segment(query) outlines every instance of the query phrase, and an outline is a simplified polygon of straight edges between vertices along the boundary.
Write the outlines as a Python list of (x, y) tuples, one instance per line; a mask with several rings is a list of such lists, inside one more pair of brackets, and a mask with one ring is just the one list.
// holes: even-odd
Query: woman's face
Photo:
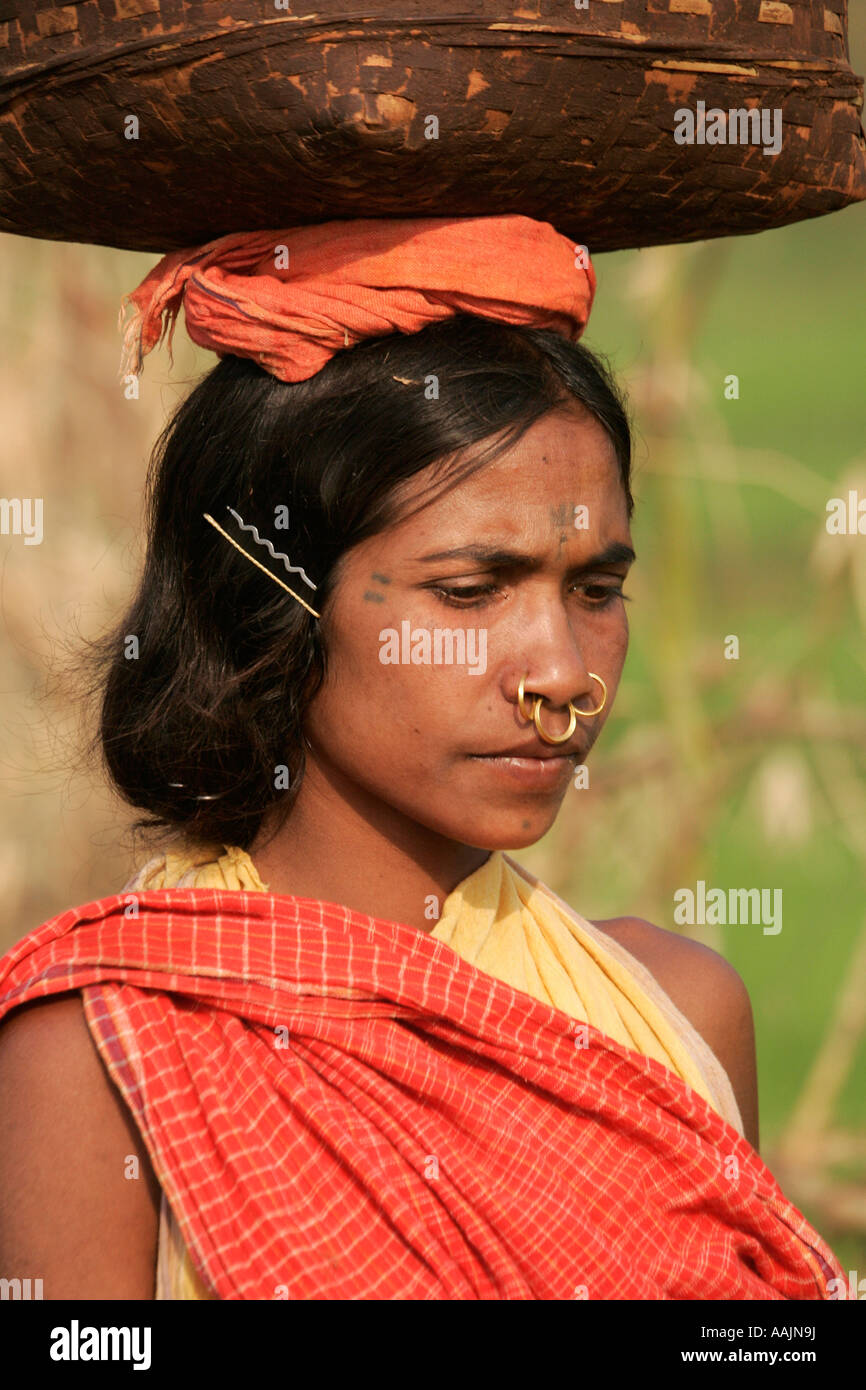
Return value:
[[(308, 709), (305, 730), (312, 756), (327, 780), (371, 814), (392, 826), (394, 811), (447, 838), (482, 849), (515, 849), (533, 843), (549, 829), (576, 775), (611, 711), (627, 649), (628, 625), (621, 589), (633, 555), (624, 492), (612, 443), (596, 419), (577, 407), (553, 410), (528, 429), (519, 442), (425, 509), (349, 550), (322, 622), (328, 653), (327, 678)], [(608, 694), (602, 713), (581, 719), (567, 743), (548, 746), (518, 710), (518, 685), (524, 674), (526, 696), (543, 695), (542, 724), (553, 735), (566, 731), (569, 699), (581, 710), (594, 710), (602, 696), (590, 670), (604, 679)], [(428, 471), (411, 478), (399, 496), (408, 508), (432, 479)], [(514, 749), (551, 760), (518, 765), (490, 757)], [(484, 549), (489, 555), (447, 553)]]

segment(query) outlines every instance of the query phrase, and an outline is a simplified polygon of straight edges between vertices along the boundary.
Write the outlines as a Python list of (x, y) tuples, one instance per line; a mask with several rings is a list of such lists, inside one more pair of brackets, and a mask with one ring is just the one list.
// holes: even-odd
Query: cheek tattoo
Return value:
[[(384, 594), (371, 590), (366, 590), (363, 597), (366, 601), (383, 602), (385, 598)], [(371, 579), (375, 582), (388, 585), (391, 581), (389, 576), (385, 576), (376, 572), (372, 572)]]

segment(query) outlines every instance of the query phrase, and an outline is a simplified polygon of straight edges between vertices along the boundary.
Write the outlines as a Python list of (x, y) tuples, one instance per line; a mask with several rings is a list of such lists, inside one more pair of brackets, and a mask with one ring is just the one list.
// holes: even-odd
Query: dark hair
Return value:
[[(82, 661), (101, 700), (99, 726), (87, 754), (100, 753), (111, 783), (127, 802), (150, 813), (133, 824), (187, 844), (230, 844), (249, 849), (268, 811), (281, 826), (304, 775), (303, 715), (325, 676), (326, 605), (349, 549), (409, 513), (398, 505), (399, 485), (434, 463), (432, 494), (439, 496), (516, 441), (536, 420), (558, 405), (578, 402), (602, 424), (613, 444), (631, 517), (631, 434), (625, 403), (606, 362), (552, 330), (509, 326), (462, 312), (415, 334), (389, 333), (337, 354), (313, 378), (284, 384), (249, 359), (225, 355), (176, 408), (155, 445), (146, 482), (147, 554), (137, 592), (121, 621), (90, 645)], [(227, 505), (269, 537), (318, 587), (288, 582), (322, 615), (324, 627), (203, 520), (205, 510), (226, 527)], [(275, 507), (288, 508), (288, 529), (275, 530)]]

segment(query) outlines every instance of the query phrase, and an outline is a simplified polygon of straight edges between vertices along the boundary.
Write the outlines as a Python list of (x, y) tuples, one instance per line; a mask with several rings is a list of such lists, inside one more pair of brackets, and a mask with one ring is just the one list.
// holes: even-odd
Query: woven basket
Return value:
[[(595, 252), (758, 231), (830, 212), (866, 197), (866, 143), (860, 123), (864, 85), (847, 63), (847, 0), (586, 0), (520, 0), (510, 9), (486, 0), (449, 0), (374, 0), (346, 14), (345, 0), (327, 0), (292, 15), (275, 0), (0, 0), (0, 230), (42, 238), (90, 242), (160, 253), (240, 230), (263, 230), (336, 218), (465, 215), (517, 212), (548, 221)], [(675, 141), (680, 111), (699, 112), (698, 102), (725, 112), (749, 107), (781, 112), (781, 152), (765, 155), (763, 144), (698, 142), (711, 128), (696, 120), (694, 144)]]

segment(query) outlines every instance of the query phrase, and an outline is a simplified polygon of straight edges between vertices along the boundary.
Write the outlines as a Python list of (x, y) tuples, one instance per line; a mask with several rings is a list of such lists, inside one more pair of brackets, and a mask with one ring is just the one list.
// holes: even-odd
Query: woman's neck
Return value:
[(268, 892), (338, 903), (363, 914), (411, 925), (425, 932), (434, 930), (446, 898), (460, 882), (483, 865), (492, 851), (462, 844), (423, 827), (353, 784), (346, 787), (340, 774), (309, 759), (301, 788), (287, 819), (275, 835), (269, 830), (274, 821), (267, 819), (248, 852)]

